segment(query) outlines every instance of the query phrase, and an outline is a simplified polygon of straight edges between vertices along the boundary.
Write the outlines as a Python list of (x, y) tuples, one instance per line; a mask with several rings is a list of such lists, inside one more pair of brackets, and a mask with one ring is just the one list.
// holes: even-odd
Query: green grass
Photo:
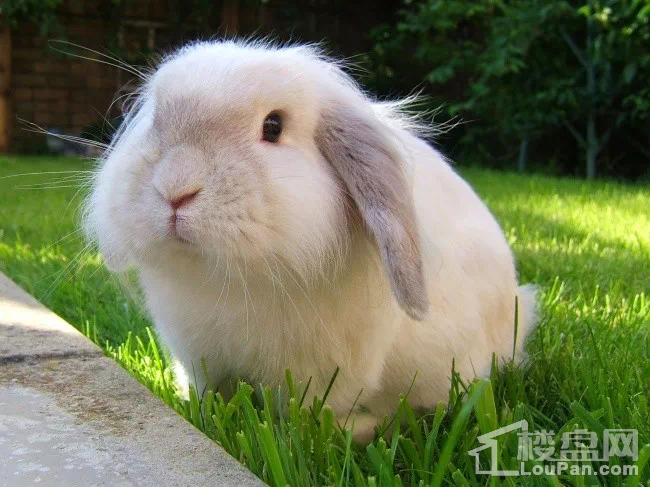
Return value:
[[(650, 413), (650, 188), (498, 173), (472, 169), (463, 172), (499, 218), (514, 249), (523, 282), (536, 282), (541, 288), (542, 321), (529, 344), (530, 364), (524, 371), (507, 364), (493, 371), (491, 379), (465, 384), (455, 377), (448, 406), (442, 405), (422, 418), (415, 415), (404, 398), (396, 398), (400, 403), (392, 438), (380, 438), (367, 447), (352, 445), (350, 436), (336, 426), (331, 410), (320, 402), (301, 404), (301, 395), (290, 386), (289, 398), (277, 397), (278, 392), (265, 390), (261, 399), (244, 383), (228, 404), (217, 393), (200, 402), (194, 393), (188, 403), (177, 398), (164, 357), (148, 328), (149, 321), (125, 290), (102, 266), (96, 251), (87, 249), (76, 227), (76, 208), (80, 202), (78, 172), (14, 177), (5, 176), (35, 172), (91, 170), (91, 164), (74, 160), (0, 158), (0, 269), (74, 325), (87, 333), (136, 377), (268, 483), (274, 485), (576, 485), (650, 485), (650, 445)], [(601, 434), (604, 428), (633, 428), (639, 430), (639, 476), (626, 478), (610, 476), (560, 476), (491, 478), (474, 474), (473, 459), (465, 452), (478, 446), (476, 436), (525, 418), (531, 430), (552, 430), (559, 448), (561, 433), (584, 427)], [(501, 470), (516, 463), (517, 435), (513, 433), (499, 438)], [(279, 403), (289, 403), (284, 419), (278, 419)], [(487, 455), (480, 463), (487, 466)]]

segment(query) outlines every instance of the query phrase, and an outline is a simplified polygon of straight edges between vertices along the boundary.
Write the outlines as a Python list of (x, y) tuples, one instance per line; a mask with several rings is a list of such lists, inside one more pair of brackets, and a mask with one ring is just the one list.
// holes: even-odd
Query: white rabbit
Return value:
[(535, 299), (532, 287), (518, 287), (512, 253), (497, 222), (469, 186), (451, 168), (437, 151), (416, 136), (415, 128), (398, 104), (375, 103), (338, 67), (311, 47), (274, 47), (255, 43), (210, 42), (191, 45), (168, 57), (150, 77), (99, 170), (87, 205), (86, 230), (98, 243), (108, 266), (114, 270), (137, 269), (158, 334), (176, 361), (177, 378), (184, 389), (196, 379), (199, 391), (239, 376), (270, 386), (282, 386), (287, 368), (304, 383), (311, 377), (310, 394), (322, 395), (337, 366), (340, 371), (327, 401), (340, 418), (345, 418), (355, 403), (366, 412), (355, 414), (355, 436), (361, 440), (371, 438), (375, 424), (396, 407), (399, 393), (406, 393), (416, 375), (409, 397), (412, 406), (427, 408), (447, 398), (453, 358), (459, 373), (467, 378), (489, 374), (493, 353), (510, 360), (513, 346), (516, 295), (519, 303), (518, 354), (535, 321)]

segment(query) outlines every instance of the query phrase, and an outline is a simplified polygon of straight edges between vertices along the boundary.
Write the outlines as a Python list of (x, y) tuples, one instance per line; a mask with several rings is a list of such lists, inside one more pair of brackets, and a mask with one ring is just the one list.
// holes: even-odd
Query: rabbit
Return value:
[(282, 387), (287, 369), (304, 384), (311, 379), (308, 396), (323, 394), (337, 368), (338, 374), (326, 401), (343, 425), (350, 412), (356, 440), (370, 441), (378, 424), (396, 409), (399, 394), (408, 392), (412, 407), (429, 409), (448, 397), (452, 360), (458, 373), (469, 379), (490, 374), (493, 355), (510, 360), (517, 321), (516, 360), (524, 358), (524, 341), (536, 323), (535, 288), (518, 284), (512, 253), (501, 228), (486, 206), (436, 149), (423, 140), (420, 123), (408, 114), (407, 102), (377, 102), (367, 95), (339, 64), (309, 45), (280, 46), (231, 40), (192, 43), (166, 57), (150, 75), (98, 169), (86, 207), (85, 228), (89, 238), (97, 243), (108, 267), (115, 272), (135, 268), (158, 335), (173, 357), (175, 376), (182, 391), (194, 384), (200, 392), (243, 376), (255, 384)]

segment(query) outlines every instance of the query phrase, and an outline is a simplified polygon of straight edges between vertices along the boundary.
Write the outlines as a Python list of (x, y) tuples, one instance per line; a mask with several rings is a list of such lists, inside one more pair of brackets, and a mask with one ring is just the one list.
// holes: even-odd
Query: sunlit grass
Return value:
[[(75, 221), (81, 195), (74, 177), (87, 173), (67, 173), (14, 177), (5, 176), (35, 172), (86, 171), (93, 166), (76, 160), (0, 158), (0, 270), (102, 345), (107, 352), (159, 396), (271, 485), (560, 485), (623, 485), (624, 478), (609, 476), (511, 477), (500, 479), (477, 476), (468, 450), (478, 447), (476, 436), (524, 418), (532, 429), (553, 430), (559, 447), (561, 433), (584, 427), (601, 433), (604, 428), (638, 428), (641, 447), (650, 441), (650, 188), (497, 173), (474, 169), (462, 171), (496, 214), (514, 248), (522, 282), (536, 282), (541, 288), (542, 322), (529, 344), (530, 366), (524, 371), (507, 364), (493, 371), (491, 379), (467, 385), (455, 378), (448, 407), (442, 405), (423, 418), (416, 417), (405, 399), (395, 398), (399, 407), (393, 437), (380, 438), (367, 448), (353, 445), (349, 435), (336, 426), (331, 410), (320, 402), (301, 404), (301, 389), (288, 375), (290, 398), (279, 397), (276, 391), (253, 392), (260, 386), (242, 384), (228, 404), (217, 394), (200, 403), (194, 393), (189, 403), (178, 398), (162, 351), (148, 329), (149, 320), (121, 285), (104, 269), (95, 250), (86, 248)], [(500, 469), (507, 469), (517, 462), (517, 435), (499, 437)], [(626, 480), (626, 485), (650, 484), (649, 447), (639, 454), (640, 476)], [(287, 413), (279, 420), (280, 403), (288, 403)], [(487, 466), (487, 456), (480, 461)]]

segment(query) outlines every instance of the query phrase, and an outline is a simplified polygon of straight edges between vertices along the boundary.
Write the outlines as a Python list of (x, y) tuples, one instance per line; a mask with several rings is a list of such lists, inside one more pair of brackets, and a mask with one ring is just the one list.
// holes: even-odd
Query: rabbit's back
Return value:
[(513, 256), (502, 230), (492, 214), (471, 188), (432, 147), (414, 137), (408, 136), (410, 173), (419, 228), (428, 294), (431, 305), (429, 315), (422, 323), (407, 319), (396, 338), (382, 378), (383, 389), (374, 400), (377, 415), (393, 410), (396, 395), (405, 391), (418, 373), (408, 398), (414, 406), (430, 407), (447, 399), (452, 360), (458, 373), (467, 378), (489, 374), (493, 353), (505, 360), (511, 359), (515, 334), (515, 300), (519, 298), (519, 314), (518, 353), (534, 322), (535, 295), (533, 289), (518, 286)]

